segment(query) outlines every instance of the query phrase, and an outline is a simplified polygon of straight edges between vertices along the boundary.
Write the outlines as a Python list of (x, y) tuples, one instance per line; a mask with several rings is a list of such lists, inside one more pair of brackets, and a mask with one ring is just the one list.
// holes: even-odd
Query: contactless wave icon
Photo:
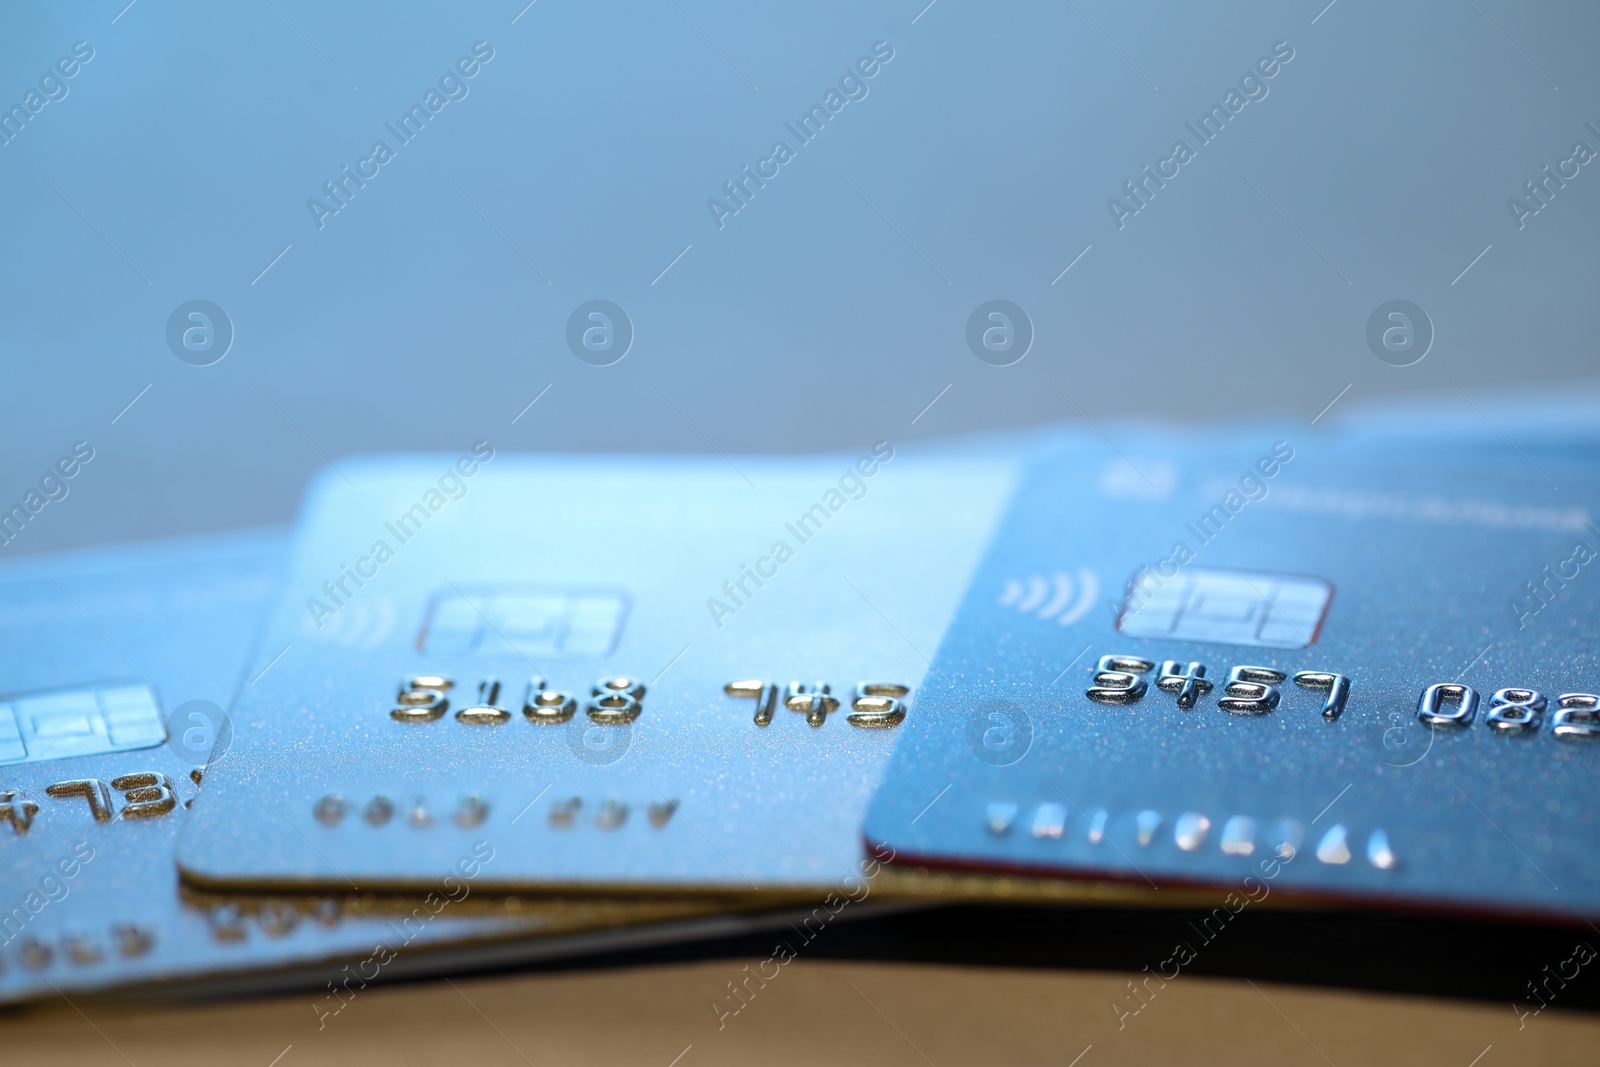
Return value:
[(350, 601), (337, 611), (317, 620), (321, 625), (313, 628), (308, 622), (307, 627), (317, 633), (319, 639), (345, 648), (373, 649), (385, 640), (394, 628), (397, 621), (398, 613), (396, 604), (385, 596), (371, 601)]
[(1100, 587), (1096, 574), (1088, 567), (1079, 567), (1073, 575), (1061, 570), (1047, 575), (1031, 575), (1023, 579), (1008, 579), (998, 601), (1000, 605), (1046, 620), (1054, 620), (1061, 626), (1071, 625), (1088, 613), (1099, 597)]

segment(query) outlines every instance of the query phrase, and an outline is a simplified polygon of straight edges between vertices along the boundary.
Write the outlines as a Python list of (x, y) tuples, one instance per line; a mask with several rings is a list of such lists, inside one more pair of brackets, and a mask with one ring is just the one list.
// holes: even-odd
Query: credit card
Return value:
[(179, 853), (185, 879), (209, 887), (416, 886), (478, 836), (494, 840), (497, 859), (480, 877), (495, 888), (757, 892), (832, 889), (863, 872), (860, 826), (871, 791), (907, 716), (906, 707), (1013, 485), (1011, 460), (917, 460), (880, 441), (855, 455), (800, 459), (542, 459), (495, 456), (488, 444), (457, 457), (364, 460), (324, 474), (310, 495), (289, 576), (265, 649), (282, 657), (243, 697), (231, 754), (208, 782)]
[[(494, 901), (477, 892), (475, 873), (494, 864), (476, 836), (433, 874), (432, 896), (381, 907), (344, 887), (339, 895), (258, 897), (180, 892), (173, 854), (212, 744), (229, 732), (220, 710), (229, 704), (279, 581), (285, 536), (277, 532), (222, 536), (23, 560), (0, 570), (0, 1002), (84, 991), (140, 992), (183, 985), (197, 992), (311, 985), (345, 981), (338, 964), (351, 959), (366, 978), (527, 957), (621, 939), (666, 936), (662, 921), (706, 911), (678, 904)], [(654, 928), (608, 929), (628, 921), (656, 921)]]
[[(939, 651), (865, 822), (867, 843), (900, 861), (957, 868), (1227, 889), (1240, 907), (1269, 895), (1573, 919), (1600, 917), (1600, 829), (1590, 797), (1600, 766), (1600, 531), (1594, 523), (1600, 489), (1591, 450), (1429, 449), (1423, 443), (1388, 440), (1380, 449), (1267, 434), (1217, 451), (1192, 448), (1042, 456), (1033, 463)], [(1100, 592), (1080, 614), (1076, 590)]]

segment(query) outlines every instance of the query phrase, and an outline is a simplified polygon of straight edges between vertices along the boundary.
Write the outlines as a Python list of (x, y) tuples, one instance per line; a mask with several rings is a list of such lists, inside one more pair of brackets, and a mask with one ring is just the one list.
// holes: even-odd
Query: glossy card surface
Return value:
[[(1600, 831), (1591, 797), (1600, 769), (1600, 672), (1594, 626), (1600, 614), (1596, 467), (1584, 449), (1460, 447), (1447, 451), (1394, 440), (1372, 449), (1265, 434), (1218, 449), (1178, 447), (1040, 456), (1032, 466), (938, 653), (865, 824), (867, 841), (904, 861), (970, 869), (1118, 879), (1145, 886), (1210, 884), (1254, 901), (1272, 890), (1375, 904), (1580, 918), (1600, 916)], [(1088, 611), (1066, 608), (1082, 588), (1099, 591)]]
[(797, 460), (536, 459), (478, 453), (343, 463), (314, 487), (264, 656), (282, 655), (241, 701), (231, 757), (212, 775), (180, 852), (185, 878), (205, 886), (416, 886), (477, 838), (493, 841), (497, 859), (481, 875), (489, 886), (735, 891), (827, 888), (860, 871), (860, 820), (903, 722), (905, 698), (920, 679), (1012, 488), (1012, 462), (913, 459), (881, 441), (855, 455)]
[[(157, 985), (186, 984), (195, 991), (310, 985), (343, 978), (340, 962), (368, 960), (368, 978), (463, 962), (444, 951), (469, 951), (503, 960), (556, 952), (589, 929), (591, 940), (616, 939), (605, 927), (698, 913), (688, 906), (549, 901), (535, 905), (485, 901), (458, 870), (445, 906), (413, 899), (379, 911), (345, 886), (340, 896), (247, 898), (181, 891), (172, 854), (198, 789), (195, 777), (219, 731), (207, 717), (229, 704), (258, 633), (280, 576), (285, 537), (278, 532), (205, 538), (26, 560), (0, 568), (0, 879), (0, 1002), (84, 991), (144, 992)], [(481, 849), (469, 866), (489, 870)], [(442, 891), (440, 867), (431, 889)]]

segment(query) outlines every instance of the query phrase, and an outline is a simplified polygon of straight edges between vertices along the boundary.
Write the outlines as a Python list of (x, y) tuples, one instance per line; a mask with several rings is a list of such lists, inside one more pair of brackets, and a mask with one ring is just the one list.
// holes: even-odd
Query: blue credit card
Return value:
[(276, 659), (237, 707), (234, 748), (208, 781), (178, 856), (187, 881), (209, 887), (414, 887), (478, 836), (493, 842), (498, 854), (484, 881), (511, 890), (581, 887), (608, 891), (809, 892), (861, 874), (860, 827), (872, 789), (906, 718), (905, 701), (920, 679), (1013, 487), (1014, 462), (1000, 458), (919, 460), (882, 441), (854, 455), (799, 459), (541, 458), (479, 454), (344, 461), (312, 490), (262, 660)]
[(992, 871), (1045, 873), (1162, 887), (1193, 884), (1369, 903), (1578, 918), (1600, 917), (1600, 828), (1589, 796), (1600, 773), (1600, 530), (1594, 525), (1600, 485), (1590, 449), (1545, 447), (1533, 454), (1479, 446), (1444, 451), (1393, 438), (1374, 448), (1265, 433), (1218, 448), (1176, 447), (1038, 456), (945, 637), (865, 822), (867, 844), (903, 861)]
[[(376, 909), (353, 893), (290, 897), (202, 894), (180, 889), (173, 855), (215, 744), (230, 732), (221, 711), (258, 670), (242, 673), (279, 580), (287, 534), (274, 530), (18, 560), (0, 571), (0, 1002), (67, 993), (185, 988), (193, 993), (309, 985), (313, 1006), (333, 1014), (356, 988), (377, 977), (533, 957), (635, 939), (659, 938), (689, 931), (700, 910), (679, 905), (627, 906), (601, 901), (490, 902), (461, 871), (436, 899)], [(468, 841), (462, 851), (474, 873), (494, 868)]]

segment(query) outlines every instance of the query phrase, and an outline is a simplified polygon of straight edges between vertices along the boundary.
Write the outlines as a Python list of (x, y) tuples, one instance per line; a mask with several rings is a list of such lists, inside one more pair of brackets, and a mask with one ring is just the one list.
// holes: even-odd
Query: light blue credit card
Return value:
[(457, 454), (340, 462), (311, 491), (262, 657), (272, 661), (239, 704), (232, 750), (208, 782), (179, 853), (185, 879), (207, 887), (417, 887), (480, 837), (497, 849), (483, 883), (509, 889), (809, 891), (861, 873), (860, 823), (913, 695), (1013, 485), (1012, 460), (904, 457), (883, 441), (849, 455), (800, 459), (541, 459), (496, 454), (488, 443)]

